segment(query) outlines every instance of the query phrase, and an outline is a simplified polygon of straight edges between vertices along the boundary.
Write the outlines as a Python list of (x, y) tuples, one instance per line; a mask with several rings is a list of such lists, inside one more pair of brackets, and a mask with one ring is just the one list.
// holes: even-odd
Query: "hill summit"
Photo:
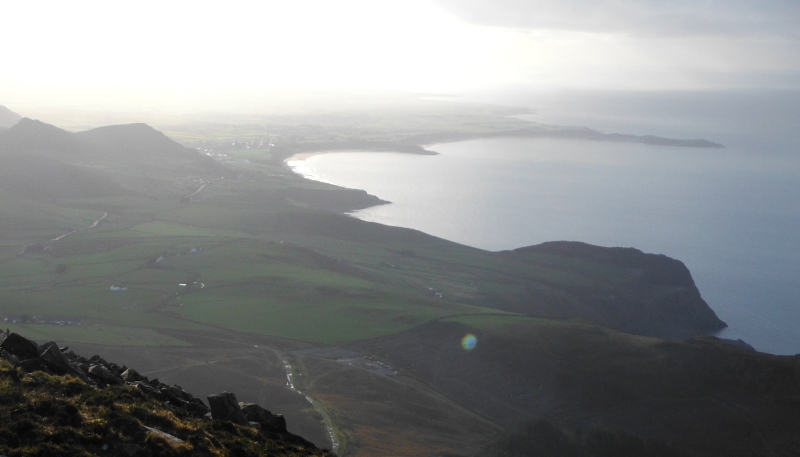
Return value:
[(8, 128), (16, 124), (23, 117), (4, 106), (0, 105), (0, 129), (4, 128)]

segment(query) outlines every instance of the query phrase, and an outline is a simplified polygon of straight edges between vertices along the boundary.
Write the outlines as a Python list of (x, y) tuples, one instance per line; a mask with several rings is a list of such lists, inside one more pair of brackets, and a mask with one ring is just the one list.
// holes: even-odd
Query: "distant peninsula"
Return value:
[(397, 152), (424, 155), (435, 155), (439, 153), (425, 149), (426, 145), (490, 138), (555, 138), (611, 142), (638, 143), (650, 145), (697, 148), (726, 148), (722, 144), (703, 139), (679, 139), (667, 138), (651, 135), (635, 135), (615, 133), (605, 133), (585, 127), (568, 127), (534, 124), (534, 127), (482, 132), (470, 132), (449, 131), (420, 134), (397, 140), (365, 140), (361, 139), (330, 141), (290, 143), (278, 145), (272, 149), (278, 156), (284, 159), (299, 153), (322, 151), (352, 151)]

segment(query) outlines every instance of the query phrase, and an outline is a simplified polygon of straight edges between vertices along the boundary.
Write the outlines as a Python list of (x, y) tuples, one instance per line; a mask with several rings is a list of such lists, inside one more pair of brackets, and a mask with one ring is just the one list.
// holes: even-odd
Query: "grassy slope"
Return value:
[[(632, 435), (671, 443), (691, 455), (706, 456), (793, 455), (799, 448), (793, 424), (800, 419), (800, 367), (794, 357), (771, 356), (724, 344), (712, 338), (674, 342), (623, 333), (589, 324), (514, 316), (462, 316), (428, 323), (405, 333), (360, 343), (353, 348), (385, 355), (386, 361), (429, 383), (450, 398), (459, 398), (466, 407), (509, 425), (529, 417), (546, 419), (568, 430), (621, 430)], [(463, 349), (461, 339), (470, 334), (477, 336), (477, 344), (473, 350)]]

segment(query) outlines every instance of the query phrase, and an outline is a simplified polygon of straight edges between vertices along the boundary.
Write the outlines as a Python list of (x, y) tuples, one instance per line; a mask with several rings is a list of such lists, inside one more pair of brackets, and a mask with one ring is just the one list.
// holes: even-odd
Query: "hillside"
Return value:
[(96, 355), (87, 359), (52, 342), (41, 345), (14, 333), (3, 334), (0, 338), (0, 386), (2, 390), (0, 401), (0, 452), (9, 456), (43, 455), (60, 456), (102, 455), (107, 456), (268, 456), (323, 456), (331, 453), (317, 448), (307, 441), (286, 431), (285, 420), (256, 405), (237, 403), (234, 395), (226, 393), (209, 397), (211, 408), (178, 386), (169, 386), (138, 374), (135, 370), (108, 362)]
[[(681, 262), (663, 255), (647, 254), (633, 248), (604, 248), (577, 242), (549, 242), (500, 253), (523, 262), (548, 263), (553, 268), (563, 267), (566, 262), (578, 262), (573, 267), (597, 277), (599, 282), (592, 288), (576, 288), (573, 293), (581, 298), (580, 302), (560, 300), (547, 302), (538, 297), (506, 309), (526, 314), (562, 318), (582, 318), (615, 329), (636, 334), (668, 338), (681, 338), (713, 333), (726, 327), (702, 298), (687, 267)], [(615, 288), (604, 285), (613, 282), (619, 285)]]
[[(65, 341), (78, 352), (105, 354), (152, 377), (207, 395), (231, 388), (245, 401), (278, 405), (292, 431), (344, 456), (473, 456), (482, 446), (523, 423), (542, 419), (568, 434), (601, 420), (635, 439), (669, 441), (672, 432), (653, 433), (665, 424), (647, 416), (647, 402), (673, 394), (665, 384), (643, 387), (654, 380), (641, 374), (647, 366), (677, 385), (705, 384), (706, 371), (676, 374), (696, 357), (727, 357), (727, 347), (673, 341), (712, 333), (724, 326), (703, 298), (681, 261), (632, 249), (597, 247), (575, 242), (549, 243), (500, 253), (467, 247), (412, 230), (367, 223), (342, 213), (384, 202), (364, 192), (301, 179), (286, 169), (280, 147), (201, 152), (182, 146), (144, 123), (113, 126), (75, 133), (27, 119), (0, 135), (0, 159), (7, 161), (0, 175), (0, 314), (7, 328), (38, 340)], [(682, 396), (655, 409), (665, 417), (693, 423), (698, 414)], [(758, 397), (732, 390), (732, 398), (764, 405), (755, 413), (776, 412), (774, 426), (792, 415)], [(612, 407), (591, 395), (592, 386), (601, 381), (607, 385)], [(478, 348), (468, 352), (458, 344), (467, 332), (478, 336)], [(716, 408), (704, 417), (716, 428), (728, 423)], [(280, 140), (302, 149), (317, 143), (287, 136)], [(731, 382), (747, 383), (751, 372), (731, 372)], [(795, 392), (787, 387), (776, 398), (790, 402)], [(447, 120), (439, 119), (432, 130), (451, 131)], [(697, 442), (686, 441), (681, 449), (695, 453)], [(592, 418), (595, 422), (568, 422), (572, 416)], [(423, 119), (410, 130), (425, 134)], [(767, 367), (785, 362), (756, 358)], [(664, 348), (676, 343), (677, 355)], [(631, 391), (638, 401), (619, 395)], [(626, 411), (615, 420), (613, 410)], [(782, 431), (774, 439), (789, 439)]]
[(0, 105), (0, 131), (10, 127), (17, 123), (22, 117), (18, 114), (12, 111), (4, 106)]
[[(352, 348), (383, 355), (387, 362), (434, 386), (449, 397), (462, 399), (466, 407), (511, 427), (530, 418), (547, 421), (571, 433), (601, 431), (667, 443), (687, 456), (792, 456), (800, 452), (795, 425), (800, 417), (800, 361), (795, 357), (765, 355), (706, 337), (680, 342), (635, 336), (588, 324), (554, 320), (472, 316), (444, 319), (422, 325), (407, 332), (358, 343)], [(478, 343), (469, 351), (460, 344), (466, 335), (474, 335)]]
[(232, 173), (207, 156), (178, 144), (146, 125), (140, 124), (106, 127), (76, 134), (39, 121), (24, 118), (11, 128), (0, 133), (0, 160), (4, 164), (0, 187), (34, 198), (85, 198), (125, 196), (148, 191), (153, 196), (161, 196), (169, 184), (149, 177), (155, 175), (182, 175), (189, 173), (203, 179), (230, 177)]

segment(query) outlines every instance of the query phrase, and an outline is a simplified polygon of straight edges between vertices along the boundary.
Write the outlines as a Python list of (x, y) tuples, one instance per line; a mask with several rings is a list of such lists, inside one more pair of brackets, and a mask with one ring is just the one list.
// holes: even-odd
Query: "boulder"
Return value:
[(285, 418), (281, 415), (276, 415), (256, 404), (248, 403), (239, 403), (240, 408), (249, 422), (256, 422), (262, 425), (264, 431), (283, 433), (287, 433)]
[(144, 377), (134, 370), (130, 368), (128, 368), (120, 374), (124, 381), (132, 383), (133, 382), (140, 381), (144, 380)]
[(14, 365), (19, 365), (20, 362), (18, 358), (12, 354), (7, 351), (0, 349), (0, 358), (9, 362)]
[(173, 405), (181, 407), (185, 405), (186, 402), (177, 394), (175, 392), (176, 389), (173, 389), (169, 387), (166, 387), (159, 390), (161, 394), (168, 398)]
[(67, 359), (67, 358), (54, 342), (50, 342), (43, 345), (44, 349), (38, 359), (54, 372), (59, 375), (68, 374), (79, 378), (88, 384), (94, 384), (87, 376), (85, 372), (77, 365)]
[(240, 408), (237, 400), (234, 394), (229, 392), (222, 392), (224, 393), (211, 395), (207, 397), (211, 411), (212, 419), (220, 421), (228, 421), (247, 426), (249, 422)]
[(103, 365), (91, 365), (88, 371), (88, 374), (108, 384), (115, 384), (119, 385), (124, 384), (124, 380), (120, 378), (115, 375)]
[(35, 371), (42, 371), (46, 372), (50, 371), (48, 367), (37, 358), (27, 359), (23, 360), (19, 363), (19, 367), (27, 373), (31, 373)]
[(39, 357), (39, 350), (36, 343), (16, 333), (10, 333), (6, 339), (0, 344), (0, 348), (1, 348), (14, 355), (21, 360), (34, 359)]

